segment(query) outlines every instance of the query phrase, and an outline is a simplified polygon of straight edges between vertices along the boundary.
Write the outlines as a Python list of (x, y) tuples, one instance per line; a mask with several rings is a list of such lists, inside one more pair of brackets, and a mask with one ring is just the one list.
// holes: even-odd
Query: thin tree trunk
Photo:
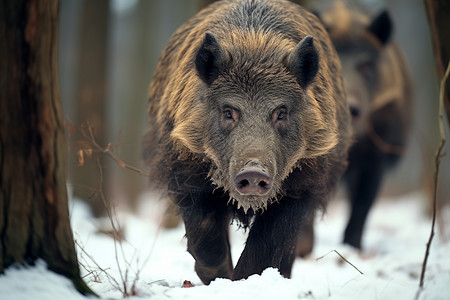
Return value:
[(0, 273), (14, 263), (27, 263), (32, 264), (38, 259), (45, 260), (50, 270), (70, 278), (81, 293), (92, 293), (80, 277), (76, 253), (69, 220), (65, 173), (64, 132), (57, 77), (57, 38), (59, 2), (54, 0), (16, 0), (0, 2), (0, 240)]
[[(439, 80), (443, 78), (445, 70), (449, 62), (450, 56), (450, 1), (446, 0), (424, 0), (431, 32), (436, 64)], [(447, 81), (445, 94), (444, 95), (444, 104), (447, 115), (447, 119), (450, 126), (450, 81)]]
[[(82, 0), (81, 26), (78, 50), (76, 57), (77, 62), (76, 113), (75, 126), (90, 126), (98, 144), (106, 148), (109, 141), (106, 130), (108, 105), (106, 100), (107, 90), (107, 65), (109, 30), (110, 1), (106, 0)], [(107, 199), (109, 199), (110, 172), (107, 168), (108, 162), (102, 153), (93, 153), (92, 159), (86, 159), (83, 165), (79, 165), (78, 156), (79, 151), (91, 147), (84, 139), (78, 131), (72, 138), (77, 144), (70, 153), (70, 181), (73, 185), (75, 196), (87, 201), (96, 217), (106, 216), (105, 204), (97, 197), (90, 197), (92, 190), (99, 188), (99, 173), (97, 163), (97, 156), (100, 160), (102, 166), (105, 170), (103, 178)]]

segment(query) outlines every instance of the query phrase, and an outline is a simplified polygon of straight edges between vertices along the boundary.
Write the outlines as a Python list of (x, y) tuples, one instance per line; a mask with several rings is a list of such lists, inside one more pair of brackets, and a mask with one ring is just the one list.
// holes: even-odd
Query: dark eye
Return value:
[(357, 118), (360, 114), (360, 112), (359, 108), (353, 105), (350, 105), (350, 111), (351, 115), (353, 118)]
[(275, 124), (281, 122), (285, 122), (288, 120), (288, 116), (287, 109), (283, 107), (282, 108), (276, 109), (273, 113), (272, 118), (272, 122)]
[(225, 109), (223, 112), (223, 116), (225, 120), (227, 120), (234, 121), (233, 114), (232, 110), (230, 109)]
[(221, 119), (223, 127), (229, 129), (235, 128), (233, 127), (236, 126), (239, 120), (239, 112), (235, 109), (228, 107), (227, 107), (222, 110), (222, 119)]
[(356, 67), (359, 73), (367, 79), (371, 79), (373, 76), (375, 72), (375, 66), (373, 61), (364, 61), (366, 62), (359, 63)]

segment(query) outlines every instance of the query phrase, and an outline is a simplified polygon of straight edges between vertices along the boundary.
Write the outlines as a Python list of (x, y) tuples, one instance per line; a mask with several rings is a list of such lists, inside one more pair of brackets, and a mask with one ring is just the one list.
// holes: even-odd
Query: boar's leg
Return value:
[(314, 214), (310, 215), (312, 216), (308, 216), (303, 223), (299, 233), (299, 238), (296, 245), (296, 249), (295, 251), (297, 256), (301, 257), (305, 257), (312, 253), (313, 248), (314, 244)]
[(266, 268), (271, 267), (278, 268), (281, 274), (288, 278), (290, 277), (293, 263), (295, 259), (295, 248), (300, 230), (308, 216), (314, 213), (313, 209), (307, 205), (309, 199), (297, 199), (285, 197), (278, 202), (271, 205), (261, 214), (256, 216), (250, 230), (246, 245), (233, 273), (233, 280), (243, 279), (253, 274), (261, 274)]
[(195, 270), (203, 283), (208, 284), (216, 278), (231, 278), (233, 268), (230, 251), (230, 246), (228, 236), (229, 227), (231, 219), (231, 215), (227, 211), (225, 203), (219, 196), (204, 193), (202, 194), (191, 194), (193, 201), (187, 206), (180, 208), (185, 225), (188, 251), (195, 258)]
[(351, 209), (350, 218), (347, 225), (344, 236), (344, 243), (348, 244), (359, 249), (361, 248), (361, 242), (364, 226), (370, 209), (377, 195), (382, 179), (385, 167), (384, 161), (381, 156), (371, 156), (360, 160), (356, 163), (350, 166), (345, 178), (351, 202)]

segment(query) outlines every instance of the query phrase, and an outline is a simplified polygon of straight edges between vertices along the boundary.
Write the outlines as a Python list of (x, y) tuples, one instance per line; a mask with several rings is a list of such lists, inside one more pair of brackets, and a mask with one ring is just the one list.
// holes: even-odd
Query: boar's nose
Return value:
[(245, 167), (235, 176), (234, 180), (234, 184), (238, 192), (243, 195), (263, 195), (267, 194), (270, 190), (272, 186), (272, 182), (271, 178), (266, 171), (262, 168), (260, 164), (254, 164), (256, 163), (249, 164), (248, 162), (247, 167)]

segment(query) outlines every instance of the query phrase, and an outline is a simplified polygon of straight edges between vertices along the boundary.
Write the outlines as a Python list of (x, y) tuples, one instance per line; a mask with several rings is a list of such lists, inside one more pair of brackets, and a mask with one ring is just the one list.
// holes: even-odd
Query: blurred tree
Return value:
[[(445, 71), (450, 60), (450, 1), (446, 0), (424, 0), (427, 12), (435, 54), (435, 58), (439, 80), (443, 77)], [(447, 81), (445, 94), (444, 101), (448, 121), (450, 126), (450, 81)]]
[(33, 263), (38, 259), (45, 260), (50, 270), (68, 277), (79, 291), (86, 294), (91, 292), (79, 275), (79, 269), (69, 219), (65, 172), (64, 131), (57, 79), (57, 38), (59, 2), (52, 0), (16, 0), (0, 2), (0, 240), (0, 273), (13, 264)]
[[(150, 60), (152, 55), (157, 57), (160, 53), (156, 53), (156, 48), (153, 44), (158, 26), (159, 17), (157, 13), (158, 5), (157, 1), (139, 1), (126, 9), (114, 6), (110, 24), (111, 38), (110, 44), (111, 48), (108, 66), (110, 75), (109, 82), (108, 100), (111, 104), (110, 117), (114, 122), (107, 123), (110, 132), (109, 139), (115, 142), (117, 147), (114, 149), (119, 157), (126, 163), (137, 167), (141, 166), (141, 141), (146, 121), (146, 103), (148, 86), (153, 70)], [(147, 183), (147, 178), (135, 173), (118, 168), (114, 168), (112, 174), (112, 183), (110, 201), (117, 202), (126, 202), (130, 207), (135, 208), (139, 197)]]
[[(91, 128), (97, 143), (103, 147), (107, 147), (107, 111), (108, 103), (106, 98), (107, 92), (107, 66), (110, 6), (110, 0), (82, 0), (81, 24), (76, 62), (77, 74), (75, 92), (75, 119), (71, 121), (77, 126), (82, 126), (86, 132)], [(107, 166), (106, 156), (94, 151), (90, 159), (86, 159), (81, 164), (78, 156), (84, 151), (89, 154), (93, 147), (77, 131), (72, 138), (77, 144), (70, 153), (69, 179), (74, 187), (74, 195), (79, 198), (87, 200), (91, 207), (93, 214), (97, 217), (105, 215), (105, 205), (101, 199), (92, 196), (93, 189), (99, 188), (100, 182), (97, 158), (103, 167)], [(110, 182), (110, 172), (105, 171), (102, 178), (106, 188), (105, 192), (107, 195)]]

